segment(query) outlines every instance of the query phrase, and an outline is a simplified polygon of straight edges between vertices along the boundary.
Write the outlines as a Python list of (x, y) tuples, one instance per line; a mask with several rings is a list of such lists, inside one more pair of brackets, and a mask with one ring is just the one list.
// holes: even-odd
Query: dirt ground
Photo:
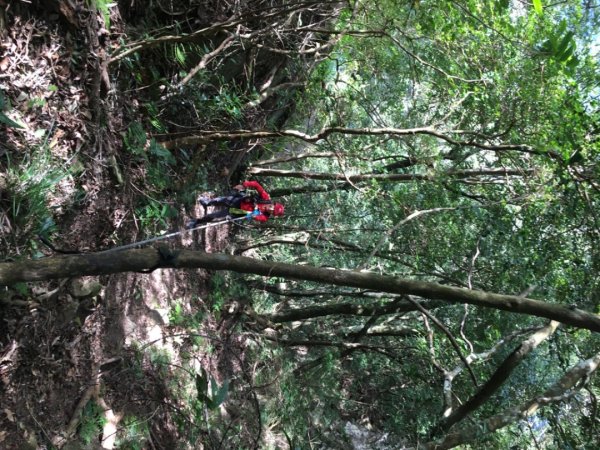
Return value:
[[(211, 348), (195, 350), (196, 363), (219, 382), (243, 365), (243, 342), (231, 332), (236, 321), (224, 314), (217, 321), (213, 316), (208, 284), (211, 274), (203, 270), (172, 271), (157, 270), (149, 274), (126, 274), (27, 285), (19, 290), (2, 289), (0, 307), (0, 449), (89, 448), (114, 448), (118, 437), (122, 448), (182, 448), (180, 404), (169, 395), (171, 373), (153, 359), (154, 353), (167, 352), (173, 365), (190, 348), (178, 325), (170, 324), (169, 312), (177, 305), (186, 313), (202, 312), (205, 318), (196, 331), (212, 340)], [(86, 30), (76, 29), (63, 11), (52, 10), (53, 1), (44, 10), (24, 2), (12, 3), (0, 0), (1, 20), (0, 86), (24, 128), (0, 128), (0, 208), (0, 258), (30, 256), (34, 245), (39, 256), (55, 254), (36, 239), (32, 223), (19, 223), (9, 212), (12, 199), (6, 191), (10, 161), (21, 161), (27, 147), (43, 143), (51, 150), (51, 157), (78, 168), (74, 175), (65, 178), (47, 200), (57, 217), (54, 244), (61, 249), (92, 251), (143, 239), (139, 225), (134, 219), (134, 205), (140, 196), (147, 195), (136, 184), (144, 179), (140, 168), (126, 159), (118, 161), (127, 169), (129, 183), (116, 184), (111, 161), (126, 125), (120, 106), (131, 99), (114, 95), (98, 98), (96, 62), (90, 60), (94, 44), (86, 36)], [(181, 235), (168, 243), (175, 247), (217, 252), (227, 248), (231, 225)], [(101, 407), (104, 419), (86, 440), (82, 428), (91, 399)], [(201, 210), (188, 211), (181, 205), (174, 205), (181, 213), (168, 224), (173, 229), (181, 229), (190, 215), (201, 215)], [(225, 186), (219, 170), (230, 161), (215, 159), (215, 172), (207, 182)], [(127, 437), (123, 434), (137, 428), (126, 421), (134, 416), (148, 432)], [(218, 448), (212, 436), (199, 436), (196, 448)], [(253, 408), (251, 396), (240, 391), (241, 408)], [(106, 128), (97, 128), (98, 118), (111, 114)], [(89, 16), (90, 30), (97, 34), (96, 15)], [(245, 427), (248, 442), (253, 442), (256, 429)]]

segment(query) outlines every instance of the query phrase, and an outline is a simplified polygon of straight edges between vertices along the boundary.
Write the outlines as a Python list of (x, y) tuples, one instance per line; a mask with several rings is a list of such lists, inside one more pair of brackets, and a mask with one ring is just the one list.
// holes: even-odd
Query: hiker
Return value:
[[(187, 224), (187, 228), (193, 228), (200, 224), (222, 219), (229, 217), (246, 217), (261, 222), (266, 222), (270, 216), (283, 216), (284, 212), (284, 206), (280, 203), (276, 203), (272, 202), (270, 196), (257, 181), (245, 181), (241, 184), (233, 187), (234, 191), (231, 195), (213, 198), (200, 197), (199, 202), (205, 209), (209, 206), (225, 206), (227, 208), (208, 214), (201, 218), (192, 220)], [(245, 193), (245, 189), (253, 189), (257, 191), (258, 197), (254, 195)]]

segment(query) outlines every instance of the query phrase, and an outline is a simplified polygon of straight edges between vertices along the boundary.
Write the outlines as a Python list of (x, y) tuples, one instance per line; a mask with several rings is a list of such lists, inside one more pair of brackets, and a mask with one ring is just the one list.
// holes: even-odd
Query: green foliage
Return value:
[(27, 107), (30, 109), (40, 108), (44, 107), (47, 103), (45, 99), (43, 98), (36, 97), (29, 99), (27, 102)]
[(575, 54), (576, 49), (575, 32), (567, 30), (567, 22), (562, 19), (556, 31), (551, 31), (548, 38), (541, 44), (537, 46), (538, 50), (542, 55), (552, 57), (558, 62), (566, 65), (568, 68), (573, 69), (578, 65), (579, 61)]
[(85, 406), (82, 411), (78, 431), (78, 433), (83, 442), (87, 445), (97, 440), (99, 435), (102, 433), (102, 428), (108, 422), (104, 416), (104, 412), (103, 408), (91, 399)]
[(185, 46), (183, 45), (177, 44), (173, 46), (174, 58), (177, 62), (177, 63), (183, 67), (185, 66), (186, 61)]
[(124, 148), (128, 151), (135, 155), (143, 155), (147, 141), (147, 136), (145, 130), (140, 122), (134, 121), (129, 126), (123, 138)]
[(146, 354), (144, 355), (148, 360), (150, 364), (154, 367), (155, 372), (161, 376), (166, 380), (169, 376), (171, 363), (173, 356), (168, 350), (157, 347), (151, 346), (146, 350)]
[[(202, 111), (202, 120), (208, 123), (220, 124), (218, 125), (235, 127), (242, 126), (244, 115), (244, 105), (252, 99), (252, 93), (247, 93), (233, 83), (225, 81), (221, 76), (204, 73), (199, 73), (184, 88), (174, 96), (173, 101), (167, 105), (165, 113), (187, 119), (191, 125), (196, 125), (198, 121), (198, 111)], [(217, 89), (211, 86), (218, 86)]]
[(169, 312), (169, 324), (173, 326), (178, 326), (190, 330), (195, 330), (199, 329), (202, 322), (204, 318), (204, 314), (201, 310), (189, 313), (186, 312), (183, 307), (181, 302), (175, 302), (175, 303)]
[(222, 310), (225, 304), (232, 300), (245, 299), (249, 294), (247, 287), (244, 285), (243, 280), (240, 280), (238, 276), (234, 274), (224, 273), (217, 273), (210, 278), (210, 302), (213, 313), (218, 316)]
[[(145, 181), (149, 187), (159, 192), (171, 188), (173, 183), (174, 167), (177, 162), (172, 153), (152, 139), (148, 140), (147, 135), (141, 123), (133, 121), (123, 136), (123, 144), (125, 149), (137, 158), (146, 170)], [(148, 196), (143, 203), (136, 207), (136, 216), (141, 222), (143, 226), (152, 232), (167, 229), (169, 220), (178, 215), (177, 209), (171, 205)]]
[(11, 287), (17, 291), (21, 296), (26, 297), (29, 293), (29, 288), (27, 284), (25, 283), (20, 282), (15, 284)]
[(146, 444), (150, 438), (150, 432), (147, 421), (139, 419), (130, 415), (128, 415), (123, 418), (119, 432), (117, 442), (118, 449), (129, 450), (142, 450), (146, 448)]
[(166, 127), (162, 122), (160, 118), (160, 113), (157, 106), (154, 102), (149, 102), (145, 104), (146, 112), (148, 119), (149, 123), (151, 124), (153, 128), (159, 132), (166, 132)]
[(152, 199), (146, 199), (148, 200), (135, 209), (136, 216), (141, 223), (142, 227), (153, 233), (167, 230), (169, 226), (170, 220), (178, 215), (178, 211), (171, 205)]
[[(343, 37), (330, 56), (317, 65), (305, 90), (299, 93), (290, 126), (311, 134), (327, 126), (382, 128), (431, 128), (451, 136), (452, 142), (414, 133), (398, 137), (333, 134), (311, 145), (281, 140), (270, 144), (274, 157), (308, 152), (322, 156), (271, 165), (281, 170), (339, 174), (339, 182), (268, 177), (270, 189), (297, 187), (295, 193), (284, 199), (289, 216), (278, 222), (276, 231), (245, 231), (248, 242), (269, 242), (270, 232), (286, 238), (257, 249), (263, 259), (380, 273), (511, 294), (536, 286), (530, 297), (567, 306), (575, 302), (589, 312), (597, 310), (595, 289), (600, 258), (597, 247), (599, 197), (595, 178), (598, 173), (598, 63), (591, 53), (590, 36), (597, 36), (597, 16), (579, 2), (552, 3), (537, 1), (527, 7), (505, 0), (490, 2), (431, 1), (403, 3), (384, 1), (359, 13), (343, 12), (336, 27), (361, 31)], [(451, 370), (461, 365), (445, 337), (433, 329), (432, 337), (364, 338), (360, 342), (385, 346), (384, 351), (356, 351), (343, 360), (339, 352), (308, 345), (300, 350), (283, 350), (275, 357), (263, 349), (255, 357), (276, 365), (268, 379), (281, 378), (266, 407), (267, 422), (276, 423), (292, 444), (308, 447), (307, 434), (322, 446), (327, 437), (318, 435), (339, 417), (366, 421), (373, 427), (420, 443), (428, 439), (444, 408), (440, 367)], [(591, 356), (577, 348), (597, 348), (597, 340), (585, 332), (559, 334), (560, 349), (554, 341), (540, 346), (513, 374), (497, 395), (470, 416), (476, 421), (535, 398), (579, 360)], [(466, 351), (484, 352), (520, 327), (539, 326), (541, 319), (496, 311), (449, 306), (432, 311)], [(576, 412), (591, 407), (588, 399), (579, 406), (563, 405), (547, 413), (561, 420), (542, 431), (514, 425), (472, 445), (494, 448), (527, 447), (537, 432), (546, 436), (538, 448), (551, 448), (549, 435), (557, 436), (556, 445), (585, 446), (584, 414)], [(363, 327), (366, 317), (321, 317), (286, 325), (286, 339), (343, 341), (341, 331)], [(374, 300), (348, 296), (273, 296), (254, 292), (253, 304), (258, 311), (269, 312), (342, 302), (367, 305)], [(451, 171), (504, 167), (535, 171), (523, 177), (456, 179)], [(387, 173), (427, 175), (426, 181), (400, 183), (378, 180), (343, 184), (346, 175)], [(492, 359), (472, 364), (478, 380), (487, 380), (517, 344), (501, 345)], [(462, 401), (477, 392), (464, 370), (453, 382), (453, 394)], [(424, 328), (418, 315), (408, 314), (388, 319)], [(309, 282), (296, 282), (293, 291), (326, 290)], [(523, 150), (504, 148), (494, 151), (472, 145), (524, 145)], [(575, 429), (573, 433), (561, 431), (558, 422), (568, 417)], [(405, 221), (411, 213), (446, 208)], [(385, 30), (386, 36), (368, 36), (365, 30)], [(302, 191), (327, 186), (330, 190), (311, 194)], [(317, 359), (318, 365), (310, 370), (304, 365)]]
[(48, 205), (50, 196), (64, 178), (68, 176), (68, 171), (52, 158), (49, 150), (43, 145), (25, 154), (20, 161), (13, 162), (8, 160), (6, 183), (5, 190), (9, 203), (6, 208), (7, 216), (18, 239), (27, 240), (40, 233), (48, 236), (54, 229), (53, 211)]
[(123, 137), (123, 142), (125, 149), (137, 157), (140, 162), (145, 166), (147, 173), (146, 181), (150, 187), (160, 191), (169, 188), (172, 182), (173, 167), (177, 161), (171, 152), (167, 149), (159, 144), (153, 139), (148, 140), (142, 124), (138, 122), (132, 122)]
[[(215, 410), (225, 401), (229, 391), (229, 380), (225, 380), (222, 386), (219, 387), (215, 379), (211, 376), (202, 368), (201, 372), (195, 374), (195, 383), (197, 394), (197, 400), (203, 404), (210, 410)], [(209, 379), (210, 381), (210, 391), (209, 388)]]
[(235, 93), (224, 90), (219, 93), (215, 100), (216, 106), (222, 110), (227, 114), (233, 118), (238, 119), (242, 117), (242, 100), (239, 95), (235, 94)]
[(114, 3), (109, 0), (86, 0), (89, 6), (95, 9), (101, 13), (104, 19), (106, 29), (109, 30), (111, 25), (110, 22), (110, 8), (114, 6)]
[(3, 91), (0, 89), (0, 123), (4, 124), (12, 128), (24, 128), (23, 125), (13, 120), (6, 115), (6, 112), (10, 111), (11, 108), (10, 103), (6, 98)]

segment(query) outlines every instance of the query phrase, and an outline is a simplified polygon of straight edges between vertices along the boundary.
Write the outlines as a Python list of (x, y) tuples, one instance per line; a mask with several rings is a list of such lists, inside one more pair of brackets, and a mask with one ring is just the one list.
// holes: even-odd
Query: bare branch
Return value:
[(446, 419), (442, 425), (443, 430), (447, 430), (460, 421), (475, 410), (491, 397), (491, 395), (499, 389), (509, 377), (516, 367), (541, 343), (553, 334), (559, 326), (559, 322), (551, 321), (548, 325), (535, 333), (519, 345), (501, 364), (490, 378), (469, 401), (463, 404), (458, 408)]
[(388, 136), (397, 137), (423, 135), (434, 137), (455, 146), (473, 147), (485, 150), (499, 152), (512, 150), (532, 154), (562, 158), (552, 151), (538, 150), (526, 144), (492, 144), (470, 140), (460, 140), (452, 137), (453, 131), (444, 132), (431, 127), (420, 127), (404, 129), (392, 128), (363, 128), (327, 127), (313, 135), (291, 129), (274, 131), (260, 130), (204, 131), (194, 135), (161, 142), (162, 145), (169, 149), (179, 147), (219, 141), (229, 141), (249, 139), (263, 139), (287, 137), (297, 139), (311, 143), (316, 143), (332, 135), (339, 134), (357, 136)]
[(363, 262), (359, 269), (363, 269), (367, 266), (370, 259), (374, 257), (385, 243), (400, 227), (409, 222), (423, 215), (443, 211), (454, 210), (457, 208), (451, 208), (445, 207), (443, 208), (432, 208), (434, 209), (416, 211), (412, 213), (384, 233), (383, 235)]
[(449, 170), (439, 174), (427, 173), (418, 174), (414, 173), (391, 174), (373, 173), (348, 175), (341, 173), (313, 172), (258, 168), (250, 168), (248, 172), (255, 175), (265, 177), (269, 176), (319, 180), (325, 180), (353, 182), (358, 182), (372, 180), (399, 182), (426, 181), (434, 180), (436, 177), (443, 176), (459, 179), (468, 179), (472, 177), (481, 177), (485, 176), (494, 177), (521, 176), (530, 175), (536, 172), (532, 169), (514, 169), (498, 168), (466, 170)]
[(600, 353), (587, 360), (579, 362), (567, 372), (553, 385), (541, 395), (515, 408), (511, 408), (472, 426), (452, 432), (436, 441), (420, 444), (418, 449), (435, 450), (446, 450), (473, 441), (481, 436), (482, 429), (487, 433), (491, 433), (510, 424), (534, 415), (540, 407), (564, 401), (571, 397), (600, 366)]
[(475, 375), (468, 361), (462, 354), (460, 347), (455, 339), (448, 329), (434, 316), (408, 295), (406, 298), (410, 302), (414, 304), (416, 308), (420, 311), (434, 323), (447, 336), (456, 352), (467, 368), (472, 378), (474, 385), (478, 386), (477, 380)]

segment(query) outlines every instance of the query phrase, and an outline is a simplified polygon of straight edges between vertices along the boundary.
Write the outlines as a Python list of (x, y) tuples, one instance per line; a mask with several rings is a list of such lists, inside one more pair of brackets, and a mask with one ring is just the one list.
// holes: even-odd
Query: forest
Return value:
[[(600, 3), (595, 0), (114, 0), (0, 0), (0, 449), (151, 449), (600, 449), (600, 207)], [(235, 192), (244, 181), (255, 212), (200, 203)], [(204, 218), (221, 211), (226, 218), (208, 223)], [(269, 212), (273, 201), (286, 212)], [(265, 191), (271, 200), (255, 201)]]

